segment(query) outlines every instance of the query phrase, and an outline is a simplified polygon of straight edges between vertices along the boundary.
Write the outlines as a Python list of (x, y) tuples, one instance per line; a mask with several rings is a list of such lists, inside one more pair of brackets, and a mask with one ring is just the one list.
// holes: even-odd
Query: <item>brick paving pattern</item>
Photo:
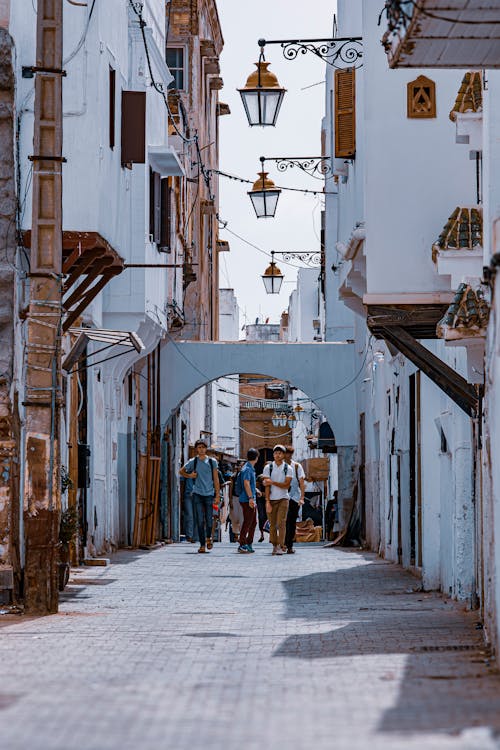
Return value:
[(437, 595), (417, 592), (417, 579), (372, 554), (299, 545), (296, 556), (271, 557), (269, 544), (257, 545), (256, 555), (237, 555), (235, 544), (216, 545), (211, 555), (198, 555), (195, 546), (184, 543), (146, 552), (120, 551), (109, 568), (76, 569), (61, 601), (60, 614), (40, 619), (0, 617), (0, 747), (4, 750), (230, 750), (310, 750), (498, 750), (500, 746), (500, 678), (483, 645), (482, 632), (476, 629), (477, 613), (467, 613)]

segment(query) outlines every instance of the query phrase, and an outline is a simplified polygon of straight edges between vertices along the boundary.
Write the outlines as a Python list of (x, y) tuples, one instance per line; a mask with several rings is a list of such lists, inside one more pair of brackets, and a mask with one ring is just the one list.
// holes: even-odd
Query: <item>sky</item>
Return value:
[[(239, 0), (216, 0), (225, 42), (221, 60), (221, 72), (225, 86), (220, 92), (220, 101), (230, 104), (231, 114), (220, 118), (220, 169), (254, 181), (260, 168), (259, 156), (319, 156), (321, 152), (321, 122), (325, 108), (325, 63), (309, 53), (292, 61), (284, 60), (280, 45), (266, 45), (265, 56), (282, 87), (287, 89), (275, 128), (249, 127), (237, 89), (243, 87), (259, 56), (258, 39), (329, 38), (332, 34), (335, 0), (309, 0), (307, 13), (297, 0), (253, 0), (250, 4)], [(276, 255), (276, 262), (285, 276), (280, 295), (266, 295), (261, 277), (270, 261), (269, 251), (319, 251), (322, 197), (284, 191), (280, 196), (275, 218), (257, 219), (247, 193), (251, 186), (229, 180), (220, 176), (220, 218), (227, 222), (227, 229), (220, 229), (220, 238), (230, 241), (230, 253), (221, 253), (220, 288), (234, 288), (240, 309), (240, 327), (255, 321), (277, 323), (283, 310), (287, 309), (289, 296), (295, 287), (296, 268), (288, 266)], [(275, 164), (268, 162), (265, 167), (277, 185), (322, 191), (323, 183), (294, 168), (284, 173), (277, 172)], [(265, 255), (236, 237), (233, 232), (260, 248)]]

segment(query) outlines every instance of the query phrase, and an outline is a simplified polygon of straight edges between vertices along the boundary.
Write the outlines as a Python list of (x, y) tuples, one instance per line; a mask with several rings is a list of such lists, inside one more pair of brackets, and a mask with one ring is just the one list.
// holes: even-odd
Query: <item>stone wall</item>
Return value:
[(14, 79), (12, 63), (13, 42), (8, 32), (0, 27), (0, 574), (0, 591), (5, 583), (7, 568), (13, 564), (18, 515), (15, 511), (18, 503), (17, 472), (17, 447), (11, 395), (14, 355), (14, 314), (16, 239), (16, 206), (14, 150)]

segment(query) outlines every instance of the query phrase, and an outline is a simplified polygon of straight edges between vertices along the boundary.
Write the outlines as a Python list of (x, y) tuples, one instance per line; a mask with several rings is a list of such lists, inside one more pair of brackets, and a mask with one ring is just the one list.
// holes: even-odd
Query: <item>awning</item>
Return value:
[[(97, 231), (74, 231), (64, 230), (63, 239), (62, 273), (65, 277), (62, 304), (66, 314), (62, 328), (65, 333), (80, 316), (113, 277), (121, 273), (124, 267), (123, 259), (117, 252)], [(31, 230), (23, 232), (23, 243), (26, 248), (31, 248)]]
[(161, 177), (176, 176), (185, 176), (185, 171), (177, 153), (172, 146), (148, 146), (148, 152), (149, 162), (151, 167), (155, 172), (159, 173)]
[[(70, 328), (69, 333), (78, 336), (71, 350), (62, 363), (62, 368), (69, 372), (84, 351), (89, 341), (94, 341), (104, 343), (103, 347), (92, 353), (91, 356), (115, 346), (125, 347), (129, 351), (132, 349), (139, 353), (144, 349), (144, 345), (141, 340), (134, 332), (103, 329), (81, 328)], [(122, 351), (125, 355), (128, 351)]]

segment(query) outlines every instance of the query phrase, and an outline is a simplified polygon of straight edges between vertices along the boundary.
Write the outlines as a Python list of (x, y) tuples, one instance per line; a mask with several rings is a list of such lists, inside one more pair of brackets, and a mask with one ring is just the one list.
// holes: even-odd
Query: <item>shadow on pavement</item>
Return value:
[[(397, 684), (400, 689), (395, 703), (383, 716), (378, 727), (379, 732), (440, 732), (454, 733), (480, 726), (500, 731), (500, 677), (491, 662), (480, 631), (474, 629), (475, 614), (464, 612), (438, 595), (418, 592), (418, 582), (398, 566), (377, 559), (372, 554), (356, 553), (362, 560), (361, 564), (329, 572), (322, 572), (283, 581), (286, 594), (284, 618), (316, 622), (321, 629), (325, 623), (338, 624), (333, 630), (292, 635), (284, 640), (272, 656), (306, 660), (330, 659), (335, 672), (335, 659), (353, 658), (353, 679), (359, 680), (363, 671), (358, 658), (364, 658), (367, 679), (372, 682), (374, 691), (381, 692)], [(404, 671), (401, 675), (401, 659), (393, 658), (404, 654)], [(369, 658), (387, 654), (387, 659)]]

